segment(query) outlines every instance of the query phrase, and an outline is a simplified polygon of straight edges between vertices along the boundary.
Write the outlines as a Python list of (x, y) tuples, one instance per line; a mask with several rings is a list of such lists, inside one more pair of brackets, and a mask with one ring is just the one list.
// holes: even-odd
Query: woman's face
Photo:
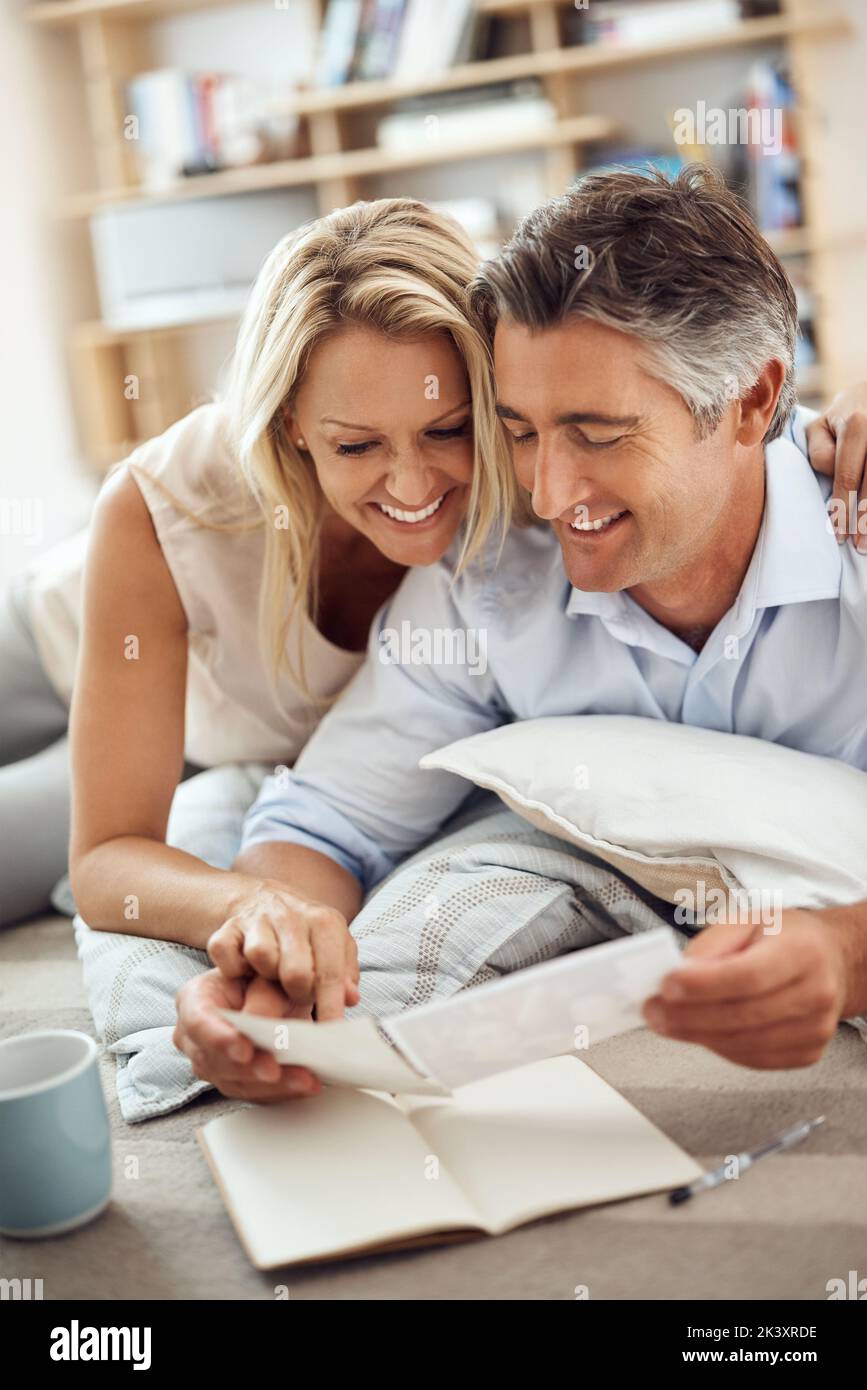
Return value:
[(396, 341), (377, 331), (352, 325), (324, 339), (313, 352), (287, 422), (294, 440), (311, 453), (321, 490), (334, 512), (366, 536), (393, 562), (407, 566), (432, 564), (448, 550), (464, 514), (473, 465), (473, 440), (470, 389), (463, 361), (447, 335), (432, 335), (413, 341)]

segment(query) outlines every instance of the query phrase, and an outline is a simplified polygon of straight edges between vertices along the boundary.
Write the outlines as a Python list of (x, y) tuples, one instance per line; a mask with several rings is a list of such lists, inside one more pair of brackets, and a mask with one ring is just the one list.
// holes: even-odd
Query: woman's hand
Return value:
[(849, 536), (860, 553), (867, 553), (867, 384), (861, 384), (839, 393), (824, 412), (808, 426), (806, 431), (810, 462), (815, 470), (834, 477), (833, 495), (829, 503), (829, 520), (841, 545)]
[(310, 1017), (310, 1006), (292, 1007), (279, 987), (263, 979), (228, 979), (215, 969), (196, 975), (182, 987), (177, 996), (178, 1021), (173, 1034), (174, 1045), (189, 1058), (196, 1076), (214, 1086), (225, 1096), (263, 1103), (271, 1103), (318, 1094), (322, 1083), (305, 1068), (281, 1065), (271, 1053), (256, 1049), (252, 1041), (237, 1031), (220, 1013), (224, 1009), (254, 1013), (271, 1017)]
[(314, 1006), (318, 1023), (341, 1018), (345, 1007), (359, 1002), (357, 949), (344, 916), (334, 908), (295, 896), (280, 882), (266, 880), (257, 885), (210, 938), (206, 949), (225, 979), (234, 980), (252, 975), (279, 983), (289, 1003), (309, 1009)]

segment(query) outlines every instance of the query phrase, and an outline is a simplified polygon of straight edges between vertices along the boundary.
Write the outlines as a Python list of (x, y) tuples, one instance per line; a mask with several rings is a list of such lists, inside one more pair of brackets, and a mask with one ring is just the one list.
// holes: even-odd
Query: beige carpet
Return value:
[[(825, 1299), (827, 1280), (867, 1268), (867, 1045), (845, 1025), (818, 1066), (786, 1073), (755, 1072), (735, 1067), (698, 1048), (672, 1043), (643, 1030), (600, 1044), (586, 1055), (592, 1067), (706, 1166), (797, 1122), (824, 1112), (828, 1123), (797, 1150), (768, 1159), (741, 1178), (674, 1210), (660, 1194), (559, 1217), (492, 1240), (262, 1275), (248, 1265), (194, 1138), (195, 1127), (232, 1107), (233, 1102), (206, 1098), (181, 1113), (130, 1128), (122, 1123), (115, 1100), (112, 1059), (104, 1060), (104, 1085), (114, 1126), (115, 1192), (110, 1209), (91, 1227), (59, 1239), (28, 1243), (0, 1239), (0, 1277), (42, 1278), (45, 1299), (268, 1299), (283, 1284), (293, 1299), (572, 1299), (581, 1284), (593, 1299)], [(68, 919), (50, 918), (0, 933), (0, 1035), (8, 1036), (47, 1025), (91, 1031)]]

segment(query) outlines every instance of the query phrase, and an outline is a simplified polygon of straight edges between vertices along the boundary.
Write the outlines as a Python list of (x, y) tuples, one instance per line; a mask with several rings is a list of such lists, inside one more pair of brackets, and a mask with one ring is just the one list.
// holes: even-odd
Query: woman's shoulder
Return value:
[(160, 433), (137, 446), (128, 457), (128, 462), (155, 469), (179, 452), (207, 453), (215, 449), (222, 451), (228, 448), (228, 424), (226, 406), (217, 399), (203, 403), (191, 410)]
[(250, 509), (251, 500), (242, 478), (231, 444), (227, 409), (221, 401), (212, 400), (195, 408), (160, 434), (137, 447), (125, 462), (125, 467), (134, 477), (151, 509), (179, 504), (175, 509), (181, 512), (225, 512), (228, 517)]

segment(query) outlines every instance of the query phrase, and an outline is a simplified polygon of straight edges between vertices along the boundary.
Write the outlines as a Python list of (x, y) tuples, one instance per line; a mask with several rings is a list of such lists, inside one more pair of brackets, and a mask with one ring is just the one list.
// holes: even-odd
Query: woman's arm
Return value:
[(867, 553), (867, 384), (859, 384), (837, 394), (827, 409), (808, 425), (806, 431), (810, 462), (815, 470), (834, 478), (833, 494), (829, 506), (829, 515), (839, 541), (844, 541), (848, 535), (859, 550)]
[[(341, 1016), (345, 981), (354, 983), (347, 993), (354, 1003), (357, 962), (345, 920), (357, 910), (359, 886), (345, 870), (328, 860), (324, 882), (319, 856), (299, 849), (264, 876), (220, 870), (164, 843), (169, 810), (182, 771), (188, 635), (185, 614), (139, 489), (129, 474), (121, 474), (104, 489), (96, 506), (85, 574), (82, 639), (71, 719), (73, 802), (70, 872), (77, 906), (90, 927), (174, 941), (204, 949), (216, 931), (224, 948), (250, 935), (257, 971), (282, 983), (294, 1001), (316, 1003), (318, 1017)], [(250, 966), (238, 959), (233, 974), (250, 973)]]
[(77, 906), (91, 927), (176, 940), (200, 948), (225, 917), (232, 901), (247, 885), (243, 878), (213, 869), (192, 856), (165, 846), (164, 838), (171, 801), (182, 772), (187, 651), (187, 620), (143, 500), (132, 477), (125, 472), (107, 484), (96, 505), (85, 572), (81, 646), (70, 722), (73, 793), (70, 869)]

